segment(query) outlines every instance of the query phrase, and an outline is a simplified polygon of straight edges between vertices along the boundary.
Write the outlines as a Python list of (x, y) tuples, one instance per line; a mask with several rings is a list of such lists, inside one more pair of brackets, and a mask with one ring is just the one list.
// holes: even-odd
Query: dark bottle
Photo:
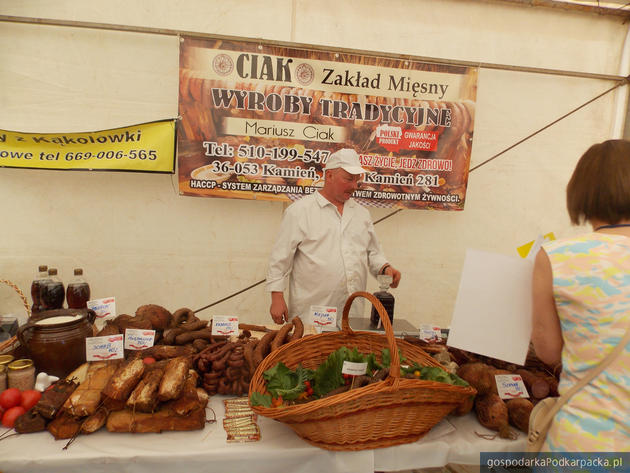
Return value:
[(42, 284), (40, 291), (40, 298), (43, 310), (62, 309), (65, 298), (65, 290), (63, 284), (57, 275), (57, 268), (50, 268), (48, 271), (48, 276), (50, 280)]
[(31, 295), (33, 303), (31, 310), (33, 313), (38, 312), (42, 310), (40, 295), (41, 291), (41, 287), (48, 279), (47, 265), (40, 265), (38, 268), (38, 274), (32, 282), (31, 287)]
[[(389, 317), (390, 321), (393, 325), (395, 298), (388, 290), (393, 278), (389, 275), (378, 275), (377, 278), (379, 285), (380, 291), (376, 292), (373, 294), (381, 303), (385, 309)], [(374, 306), (372, 308), (370, 320), (371, 327), (382, 328), (382, 322), (378, 313)]]
[(77, 267), (74, 271), (74, 279), (67, 285), (66, 295), (68, 308), (73, 308), (78, 309), (87, 308), (87, 303), (90, 299), (90, 287), (83, 277), (83, 270)]

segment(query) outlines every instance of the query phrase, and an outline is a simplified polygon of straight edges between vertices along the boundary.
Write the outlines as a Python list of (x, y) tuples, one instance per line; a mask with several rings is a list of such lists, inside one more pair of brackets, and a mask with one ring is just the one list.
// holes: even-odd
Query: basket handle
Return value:
[(0, 279), (0, 283), (3, 283), (15, 290), (15, 291), (20, 297), (22, 301), (25, 308), (27, 314), (27, 318), (30, 318), (31, 314), (31, 309), (28, 302), (27, 298), (17, 285), (16, 285), (9, 280), (4, 279)]
[(389, 377), (394, 378), (400, 378), (400, 360), (397, 346), (394, 335), (393, 328), (386, 310), (382, 304), (375, 296), (368, 292), (358, 291), (350, 295), (345, 304), (342, 315), (342, 331), (346, 333), (353, 333), (349, 323), (349, 313), (353, 300), (358, 297), (362, 297), (370, 301), (377, 311), (382, 322), (391, 356), (391, 361), (389, 373)]

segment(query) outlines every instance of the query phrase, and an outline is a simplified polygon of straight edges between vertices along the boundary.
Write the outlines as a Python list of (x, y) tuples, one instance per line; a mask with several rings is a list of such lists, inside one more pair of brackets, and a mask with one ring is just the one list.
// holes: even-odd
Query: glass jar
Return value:
[(0, 393), (5, 390), (7, 389), (7, 367), (4, 365), (0, 365)]
[(8, 369), (8, 388), (16, 388), (22, 391), (33, 389), (35, 384), (35, 367), (32, 360), (28, 359), (20, 359), (9, 363), (7, 367)]
[(5, 366), (14, 361), (14, 357), (11, 355), (0, 355), (0, 365), (4, 365)]

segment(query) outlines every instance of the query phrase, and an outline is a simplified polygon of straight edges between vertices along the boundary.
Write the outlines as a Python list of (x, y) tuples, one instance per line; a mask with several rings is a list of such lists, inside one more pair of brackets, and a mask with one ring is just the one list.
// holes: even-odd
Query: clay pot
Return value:
[(39, 313), (18, 329), (17, 336), (20, 342), (24, 346), (29, 358), (33, 360), (37, 371), (60, 377), (64, 377), (86, 361), (86, 337), (93, 336), (94, 330), (92, 323), (96, 314), (92, 310), (72, 309), (61, 309), (42, 312)]

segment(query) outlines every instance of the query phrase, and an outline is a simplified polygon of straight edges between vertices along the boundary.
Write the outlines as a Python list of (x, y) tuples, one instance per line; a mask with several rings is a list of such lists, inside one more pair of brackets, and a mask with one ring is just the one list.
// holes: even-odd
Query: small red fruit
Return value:
[(13, 428), (16, 419), (26, 412), (24, 408), (20, 406), (16, 406), (9, 409), (3, 414), (2, 419), (2, 426), (9, 428)]
[(143, 359), (143, 363), (148, 365), (156, 362), (156, 359), (152, 357), (146, 357), (144, 358)]
[(19, 389), (15, 388), (9, 388), (0, 393), (0, 406), (7, 410), (13, 407), (20, 405), (21, 401), (21, 393)]
[(33, 407), (40, 399), (42, 395), (40, 391), (34, 390), (26, 390), (21, 393), (21, 406), (27, 411)]

